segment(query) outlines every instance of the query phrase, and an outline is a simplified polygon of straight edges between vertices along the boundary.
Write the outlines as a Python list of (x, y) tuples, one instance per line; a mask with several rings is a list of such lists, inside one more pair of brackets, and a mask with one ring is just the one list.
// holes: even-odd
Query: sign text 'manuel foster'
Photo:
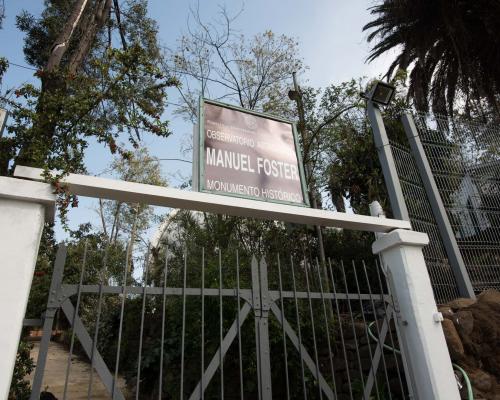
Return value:
[(204, 176), (202, 183), (202, 189), (214, 192), (220, 192), (273, 201), (280, 201), (296, 203), (304, 203), (301, 177), (292, 126), (291, 124), (255, 115), (209, 103), (204, 103), (204, 130), (203, 134)]

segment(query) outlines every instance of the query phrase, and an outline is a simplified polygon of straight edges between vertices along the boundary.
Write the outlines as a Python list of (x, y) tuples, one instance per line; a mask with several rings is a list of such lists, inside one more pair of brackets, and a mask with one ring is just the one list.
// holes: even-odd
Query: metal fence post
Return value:
[(268, 319), (271, 301), (268, 287), (267, 270), (267, 264), (263, 259), (258, 263), (254, 255), (252, 262), (251, 268), (252, 272), (252, 286), (253, 304), (255, 319), (255, 325), (257, 360), (257, 369), (259, 388), (259, 399), (264, 400), (272, 400), (271, 372), (270, 351), (269, 332)]
[(48, 352), (49, 343), (52, 335), (53, 324), (56, 312), (60, 308), (61, 288), (65, 262), (67, 253), (67, 248), (62, 242), (58, 248), (49, 293), (47, 308), (44, 318), (43, 332), (39, 350), (38, 358), (36, 364), (35, 374), (34, 375), (30, 400), (38, 400), (40, 397)]
[(411, 231), (398, 229), (381, 236), (374, 242), (372, 247), (373, 253), (381, 256), (383, 268), (386, 273), (392, 293), (399, 308), (399, 315), (397, 319), (399, 332), (402, 340), (401, 344), (407, 353), (406, 360), (409, 366), (414, 394), (418, 400), (459, 400), (460, 396), (456, 382), (441, 323), (443, 319), (442, 314), (438, 312), (434, 298), (431, 284), (422, 251), (422, 247), (428, 244), (429, 240), (427, 234)]
[(374, 140), (388, 193), (392, 211), (394, 218), (410, 221), (409, 215), (404, 198), (391, 149), (380, 110), (372, 101), (367, 100), (367, 111), (369, 120), (372, 128)]
[(461, 254), (450, 224), (445, 208), (435, 181), (418, 132), (411, 114), (406, 113), (402, 116), (402, 120), (407, 137), (421, 178), (434, 216), (455, 278), (459, 290), (460, 296), (464, 297), (475, 298), (474, 290), (472, 285)]

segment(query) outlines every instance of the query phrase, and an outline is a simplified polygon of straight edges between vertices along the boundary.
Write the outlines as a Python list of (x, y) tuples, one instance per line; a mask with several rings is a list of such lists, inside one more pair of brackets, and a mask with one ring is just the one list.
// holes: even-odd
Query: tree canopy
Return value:
[(389, 78), (396, 69), (410, 69), (409, 95), (414, 99), (416, 108), (420, 111), (428, 111), (430, 105), (435, 113), (452, 114), (454, 106), (460, 101), (469, 115), (476, 113), (490, 113), (499, 119), (500, 113), (499, 103), (500, 89), (500, 51), (500, 31), (498, 20), (500, 13), (500, 3), (496, 0), (464, 1), (382, 0), (370, 9), (374, 19), (363, 27), (364, 31), (370, 31), (368, 39), (373, 45), (368, 61), (374, 60), (392, 50), (398, 53), (387, 73)]
[(166, 88), (176, 83), (158, 68), (162, 56), (158, 42), (156, 22), (147, 16), (147, 0), (128, 0), (120, 6), (118, 0), (71, 1), (48, 0), (41, 16), (37, 18), (25, 11), (17, 17), (17, 26), (25, 35), (24, 53), (26, 61), (38, 71), (34, 74), (40, 79), (40, 85), (25, 84), (13, 91), (7, 93), (5, 97), (12, 114), (8, 137), (2, 138), (2, 150), (0, 174), (6, 175), (11, 167), (19, 164), (73, 172), (85, 170), (83, 160), (86, 149), (91, 138), (108, 145), (112, 153), (119, 152), (126, 153), (126, 149), (119, 147), (118, 139), (124, 132), (133, 146), (137, 147), (143, 133), (149, 133), (165, 137), (169, 135), (167, 123), (162, 117), (166, 102)]

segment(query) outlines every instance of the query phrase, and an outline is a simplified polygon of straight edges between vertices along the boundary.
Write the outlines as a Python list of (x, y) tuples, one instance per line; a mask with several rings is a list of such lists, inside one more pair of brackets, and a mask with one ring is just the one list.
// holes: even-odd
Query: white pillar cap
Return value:
[(8, 177), (0, 176), (0, 198), (37, 203), (41, 204), (45, 206), (45, 218), (46, 222), (53, 222), (55, 215), (55, 208), (56, 196), (53, 189), (50, 184), (19, 179)]
[(397, 229), (387, 234), (381, 235), (372, 245), (372, 250), (373, 254), (378, 254), (381, 252), (393, 247), (403, 245), (423, 247), (429, 243), (428, 235), (424, 233), (401, 229)]

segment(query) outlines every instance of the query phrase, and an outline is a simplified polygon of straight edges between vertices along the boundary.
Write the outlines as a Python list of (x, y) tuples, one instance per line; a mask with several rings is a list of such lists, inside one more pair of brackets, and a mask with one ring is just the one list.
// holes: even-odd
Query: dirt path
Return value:
[[(54, 342), (50, 342), (42, 389), (51, 392), (60, 400), (62, 400), (66, 373), (67, 363), (69, 353), (63, 345)], [(67, 399), (76, 400), (87, 399), (90, 373), (90, 365), (87, 360), (73, 355), (68, 385)], [(91, 399), (98, 400), (111, 399), (110, 395), (105, 388), (94, 369), (93, 388)], [(39, 350), (39, 342), (35, 342), (31, 355), (36, 362)], [(118, 387), (122, 389), (125, 385), (123, 379), (118, 379)], [(33, 373), (29, 376), (31, 383), (33, 379)]]

